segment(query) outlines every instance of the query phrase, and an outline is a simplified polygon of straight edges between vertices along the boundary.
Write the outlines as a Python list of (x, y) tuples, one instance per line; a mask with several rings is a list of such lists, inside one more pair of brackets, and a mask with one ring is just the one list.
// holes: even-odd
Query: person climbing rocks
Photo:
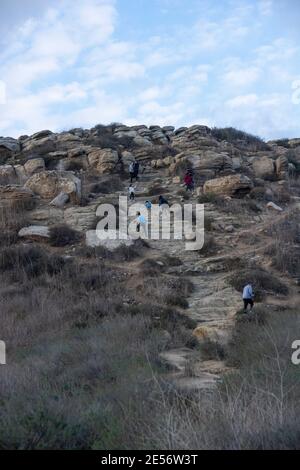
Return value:
[(248, 313), (247, 312), (248, 305), (250, 305), (250, 311), (251, 311), (254, 305), (254, 301), (253, 300), (254, 296), (253, 289), (251, 283), (249, 283), (244, 287), (243, 292), (244, 311), (244, 313)]
[(189, 191), (193, 191), (194, 189), (194, 183), (193, 174), (192, 176), (191, 172), (187, 172), (184, 178), (184, 182), (187, 190)]
[(149, 210), (151, 210), (152, 206), (152, 203), (151, 202), (147, 200), (146, 202), (145, 200), (145, 207)]
[(134, 163), (135, 162), (131, 162), (129, 165), (130, 182), (131, 183), (132, 183), (135, 176)]
[(139, 234), (141, 230), (141, 226), (143, 229), (145, 239), (146, 238), (148, 238), (148, 228), (147, 221), (144, 215), (142, 215), (139, 211), (137, 214), (137, 217), (135, 221), (137, 225), (137, 231)]
[(128, 191), (129, 195), (129, 199), (134, 201), (135, 199), (135, 189), (137, 189), (133, 186), (132, 182), (129, 186)]
[(120, 170), (123, 174), (124, 170), (124, 164), (122, 155), (120, 151), (118, 151), (118, 160), (115, 165), (115, 168), (120, 167)]
[(160, 212), (162, 212), (166, 209), (169, 208), (169, 204), (167, 200), (161, 195), (160, 195), (158, 200)]
[(139, 172), (140, 165), (138, 161), (135, 160), (134, 163), (134, 177), (137, 181), (138, 180)]

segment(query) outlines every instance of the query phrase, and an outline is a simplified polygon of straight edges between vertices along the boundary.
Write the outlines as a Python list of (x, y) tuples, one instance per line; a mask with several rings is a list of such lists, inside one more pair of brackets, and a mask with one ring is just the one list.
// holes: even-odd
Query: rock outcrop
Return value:
[(28, 188), (24, 188), (20, 186), (16, 185), (7, 185), (5, 186), (0, 186), (0, 202), (3, 203), (10, 203), (21, 202), (25, 203), (34, 199), (34, 193)]
[(269, 180), (271, 181), (275, 179), (276, 171), (275, 163), (273, 159), (267, 156), (263, 156), (265, 157), (260, 157), (254, 160), (252, 164), (252, 166), (254, 173), (255, 177), (264, 179)]
[(37, 240), (37, 241), (50, 238), (50, 231), (48, 227), (46, 226), (28, 226), (30, 227), (25, 227), (20, 230), (18, 234), (19, 237), (22, 238), (32, 240)]
[(45, 169), (45, 163), (44, 159), (40, 158), (35, 158), (28, 160), (24, 165), (25, 171), (28, 176), (30, 176), (37, 172), (44, 171)]
[(46, 171), (42, 171), (31, 176), (25, 184), (25, 188), (28, 188), (43, 199), (53, 199), (62, 192), (68, 194), (71, 202), (75, 203), (79, 203), (81, 198), (81, 181), (71, 172)]
[(253, 188), (253, 184), (251, 180), (246, 175), (236, 174), (207, 181), (206, 182), (203, 189), (205, 194), (210, 193), (219, 195), (236, 196), (240, 196), (246, 194)]
[(95, 149), (88, 154), (88, 161), (90, 166), (99, 174), (112, 173), (118, 161), (118, 153), (111, 149)]

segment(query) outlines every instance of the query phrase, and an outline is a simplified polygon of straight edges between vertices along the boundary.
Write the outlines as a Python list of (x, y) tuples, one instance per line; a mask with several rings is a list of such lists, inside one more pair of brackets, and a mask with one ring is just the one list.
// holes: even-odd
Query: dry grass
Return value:
[(273, 267), (284, 273), (287, 273), (292, 276), (300, 276), (300, 261), (299, 263), (300, 255), (300, 234), (299, 227), (300, 219), (298, 211), (297, 211), (286, 217), (281, 223), (273, 224), (269, 229), (269, 235), (273, 238), (273, 243), (265, 249), (265, 254), (271, 257)]
[(271, 294), (288, 295), (288, 287), (272, 274), (261, 268), (257, 267), (258, 268), (251, 268), (237, 271), (233, 275), (229, 277), (229, 282), (237, 291), (242, 292), (244, 286), (249, 283), (253, 284), (255, 295), (255, 300), (258, 301), (262, 300), (266, 294)]

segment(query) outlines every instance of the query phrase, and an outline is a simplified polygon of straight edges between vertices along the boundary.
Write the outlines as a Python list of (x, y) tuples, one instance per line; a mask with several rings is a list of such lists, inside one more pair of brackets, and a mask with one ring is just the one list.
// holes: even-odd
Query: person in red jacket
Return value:
[(194, 187), (194, 185), (193, 176), (189, 172), (185, 174), (184, 181), (187, 190), (193, 191)]

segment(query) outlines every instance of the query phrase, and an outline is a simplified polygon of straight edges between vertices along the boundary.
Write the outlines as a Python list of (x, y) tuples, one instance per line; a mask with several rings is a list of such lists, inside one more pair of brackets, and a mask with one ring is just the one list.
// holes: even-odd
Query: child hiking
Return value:
[(129, 196), (129, 200), (133, 200), (134, 202), (135, 198), (135, 190), (136, 188), (132, 185), (134, 184), (130, 184), (128, 190)]

